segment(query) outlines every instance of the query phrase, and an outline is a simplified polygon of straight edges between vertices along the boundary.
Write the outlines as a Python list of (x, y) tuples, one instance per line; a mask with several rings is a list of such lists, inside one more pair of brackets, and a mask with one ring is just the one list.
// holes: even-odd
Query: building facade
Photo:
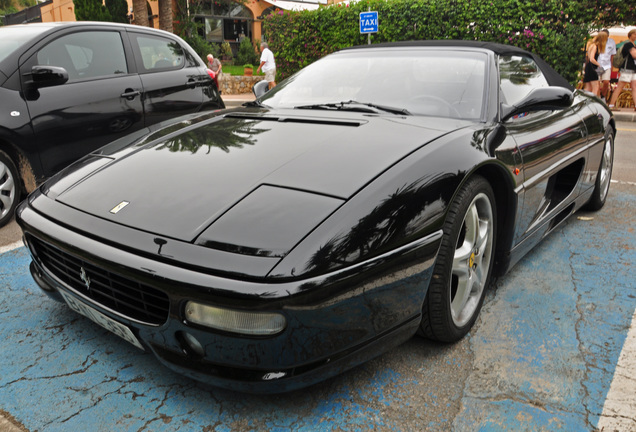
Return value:
[[(262, 31), (262, 20), (264, 16), (277, 10), (312, 10), (324, 5), (335, 3), (344, 0), (246, 0), (240, 1), (224, 0), (187, 1), (189, 15), (202, 25), (204, 35), (207, 40), (214, 43), (228, 42), (235, 49), (243, 38), (247, 37), (251, 40), (262, 40), (266, 39)], [(47, 0), (37, 5), (17, 13), (5, 20), (5, 24), (14, 24), (28, 22), (46, 22), (75, 21), (75, 8), (73, 0)], [(147, 1), (149, 20), (152, 27), (159, 28), (158, 11), (158, 1)], [(134, 17), (132, 13), (132, 0), (128, 0), (130, 22), (134, 23)], [(173, 14), (177, 11), (176, 0), (173, 0)]]

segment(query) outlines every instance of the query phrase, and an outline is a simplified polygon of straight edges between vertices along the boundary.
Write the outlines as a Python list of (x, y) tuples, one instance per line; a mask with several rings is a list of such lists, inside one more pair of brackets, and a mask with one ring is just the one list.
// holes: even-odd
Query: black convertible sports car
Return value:
[(491, 275), (504, 273), (539, 241), (579, 208), (600, 209), (607, 198), (613, 161), (614, 120), (605, 105), (592, 95), (577, 91), (537, 56), (514, 47), (485, 43), (431, 41), (367, 46), (343, 50), (317, 61), (243, 108), (183, 117), (118, 140), (79, 161), (41, 186), (18, 208), (18, 220), (33, 258), (31, 273), (44, 291), (140, 348), (151, 352), (170, 369), (215, 385), (247, 392), (282, 392), (306, 386), (336, 374), (396, 346), (417, 333), (439, 341), (455, 342), (468, 332), (478, 316)]

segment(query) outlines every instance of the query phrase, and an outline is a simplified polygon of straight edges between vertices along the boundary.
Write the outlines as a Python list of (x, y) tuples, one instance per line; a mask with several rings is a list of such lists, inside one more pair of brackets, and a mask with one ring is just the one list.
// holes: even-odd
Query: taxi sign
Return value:
[(377, 33), (378, 31), (378, 11), (370, 11), (368, 12), (360, 12), (360, 34)]

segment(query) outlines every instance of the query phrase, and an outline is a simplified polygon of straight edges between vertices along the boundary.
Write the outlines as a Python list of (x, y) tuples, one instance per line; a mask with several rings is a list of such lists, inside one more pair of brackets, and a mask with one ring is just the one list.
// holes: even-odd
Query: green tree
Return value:
[(221, 50), (219, 45), (211, 43), (204, 38), (204, 26), (201, 22), (196, 22), (190, 17), (198, 14), (201, 10), (201, 4), (196, 2), (191, 2), (188, 4), (187, 0), (177, 0), (176, 5), (177, 10), (175, 18), (173, 22), (174, 26), (174, 33), (178, 35), (186, 41), (204, 61), (207, 65), (206, 56), (211, 53), (215, 57), (219, 57)]
[(173, 19), (172, 0), (158, 0), (159, 14), (159, 28), (169, 32), (173, 32)]
[(75, 8), (75, 16), (77, 21), (112, 21), (110, 13), (101, 0), (74, 0)]
[(126, 0), (105, 0), (105, 5), (111, 16), (111, 20), (114, 22), (127, 23), (129, 22), (128, 17), (128, 5)]
[(133, 6), (134, 23), (138, 25), (147, 27), (151, 24), (149, 22), (147, 0), (132, 0)]
[[(13, 2), (13, 0), (0, 0), (0, 17), (18, 12), (18, 10), (15, 6)], [(4, 25), (4, 19), (0, 19), (0, 26)]]

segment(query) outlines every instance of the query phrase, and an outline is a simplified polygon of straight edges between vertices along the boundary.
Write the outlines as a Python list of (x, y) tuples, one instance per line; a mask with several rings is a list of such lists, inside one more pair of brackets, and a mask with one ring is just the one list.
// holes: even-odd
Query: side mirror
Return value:
[(544, 110), (554, 110), (565, 109), (571, 106), (573, 102), (573, 92), (563, 87), (556, 87), (551, 87), (539, 88), (532, 91), (523, 99), (513, 106), (501, 104), (501, 120), (504, 121), (513, 116), (520, 113)]
[(30, 79), (26, 83), (35, 88), (51, 87), (54, 86), (61, 85), (67, 82), (69, 78), (68, 73), (63, 67), (36, 65), (32, 67), (31, 72), (26, 76), (30, 75)]
[(269, 87), (269, 83), (264, 80), (257, 83), (253, 86), (252, 90), (256, 98), (258, 98), (265, 94), (268, 91)]

